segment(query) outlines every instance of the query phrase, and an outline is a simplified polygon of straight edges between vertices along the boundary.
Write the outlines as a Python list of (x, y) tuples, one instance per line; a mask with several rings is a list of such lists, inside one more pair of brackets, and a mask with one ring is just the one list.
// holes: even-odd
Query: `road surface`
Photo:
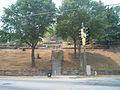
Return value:
[(120, 77), (100, 77), (96, 78), (78, 78), (74, 79), (70, 78), (0, 78), (0, 90), (120, 90)]

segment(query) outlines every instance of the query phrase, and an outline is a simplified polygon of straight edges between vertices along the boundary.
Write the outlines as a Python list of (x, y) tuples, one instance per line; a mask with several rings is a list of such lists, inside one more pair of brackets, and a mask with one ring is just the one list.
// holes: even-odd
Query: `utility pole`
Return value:
[[(84, 23), (82, 23), (82, 29), (81, 27), (79, 35), (80, 43), (79, 47), (80, 53), (79, 51), (80, 55), (79, 57), (80, 61), (80, 68), (82, 65), (83, 70), (83, 74), (86, 75), (91, 75), (91, 66), (89, 65), (87, 65), (86, 52), (86, 45), (89, 44), (89, 28), (85, 27), (84, 28)], [(82, 58), (81, 51), (83, 47), (83, 60)]]
[(86, 56), (86, 45), (84, 45), (84, 73), (86, 76), (86, 67), (87, 63)]
[(80, 67), (79, 65), (79, 70), (82, 70), (80, 69), (81, 67), (83, 72), (84, 71), (83, 66), (84, 66), (83, 63), (84, 62), (82, 56), (82, 51), (81, 53), (82, 47), (82, 40), (81, 33), (81, 29), (79, 29), (79, 39), (78, 37), (79, 40), (78, 47), (79, 59), (80, 63), (79, 61)]
[(82, 23), (81, 35), (82, 41), (82, 45), (84, 50), (83, 57), (83, 65), (84, 75), (86, 75), (86, 67), (87, 63), (86, 56), (86, 34), (85, 30), (84, 23)]
[(80, 67), (82, 67), (82, 61), (81, 48), (82, 43), (81, 32), (81, 28), (79, 31), (79, 36), (78, 40), (79, 40), (78, 46), (78, 50), (80, 63)]
[[(79, 31), (79, 40), (80, 40), (80, 44), (79, 44), (79, 60), (80, 60), (80, 67), (82, 67), (83, 70), (83, 73), (84, 75), (90, 75), (90, 65), (87, 65), (87, 59), (86, 59), (87, 57), (86, 57), (86, 45), (89, 44), (89, 28), (86, 27), (84, 27), (84, 23), (82, 23), (82, 28), (80, 29), (80, 31)], [(83, 47), (83, 56), (82, 56), (81, 50), (82, 50)], [(83, 57), (83, 58), (82, 58)]]

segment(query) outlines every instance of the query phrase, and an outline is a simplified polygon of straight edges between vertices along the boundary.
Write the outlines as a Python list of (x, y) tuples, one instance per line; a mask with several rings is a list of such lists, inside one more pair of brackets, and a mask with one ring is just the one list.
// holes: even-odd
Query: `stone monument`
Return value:
[(61, 75), (62, 71), (63, 63), (64, 58), (64, 54), (62, 50), (53, 50), (52, 53), (51, 57), (52, 63), (52, 74), (53, 76), (60, 75)]

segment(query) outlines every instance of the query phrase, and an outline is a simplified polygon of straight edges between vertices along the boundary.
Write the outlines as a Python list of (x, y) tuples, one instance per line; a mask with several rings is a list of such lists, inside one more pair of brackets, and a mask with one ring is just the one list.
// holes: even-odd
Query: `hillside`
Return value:
[[(30, 57), (31, 50), (29, 49), (25, 50), (27, 51), (23, 51), (20, 49), (1, 49), (0, 52), (0, 70), (30, 70), (34, 68), (31, 68), (31, 55)], [(120, 52), (116, 52), (108, 50), (98, 49), (92, 49), (94, 50), (88, 49), (87, 52), (87, 63), (91, 65), (92, 65), (92, 69), (98, 70), (101, 69), (112, 69), (112, 70), (116, 69), (120, 69)], [(50, 61), (51, 57), (51, 49), (36, 49), (35, 56), (36, 54), (36, 58), (38, 53), (40, 55), (40, 59), (36, 59), (36, 68), (33, 69), (50, 69), (51, 67)], [(63, 69), (66, 70), (78, 70), (80, 65), (79, 59), (74, 57), (73, 53), (73, 49), (63, 49), (64, 53), (64, 65)]]

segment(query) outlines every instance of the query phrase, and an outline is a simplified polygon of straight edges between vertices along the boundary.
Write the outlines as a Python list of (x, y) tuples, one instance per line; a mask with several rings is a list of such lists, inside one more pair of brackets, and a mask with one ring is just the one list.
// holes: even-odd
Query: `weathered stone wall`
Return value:
[(48, 71), (42, 70), (0, 70), (0, 76), (46, 76)]
[(64, 56), (62, 55), (64, 55), (62, 50), (53, 50), (52, 53), (51, 57), (52, 65), (52, 75), (61, 75), (62, 71), (63, 63)]
[[(94, 71), (91, 71), (92, 75), (95, 75), (95, 71), (97, 72), (98, 75), (120, 75), (120, 70), (95, 70)], [(80, 70), (71, 70), (73, 71), (69, 70), (65, 70), (67, 71), (63, 71), (62, 74), (65, 75), (83, 75), (84, 73), (84, 71)]]
[[(0, 76), (47, 76), (47, 73), (52, 71), (44, 70), (0, 70)], [(97, 74), (100, 75), (120, 75), (120, 70), (96, 70)], [(64, 70), (63, 72), (62, 70), (62, 75), (83, 75), (83, 71), (81, 70), (71, 70), (73, 71), (69, 70)], [(92, 75), (96, 74), (95, 73), (95, 71), (92, 71)]]
[(98, 75), (120, 75), (120, 70), (96, 70)]

